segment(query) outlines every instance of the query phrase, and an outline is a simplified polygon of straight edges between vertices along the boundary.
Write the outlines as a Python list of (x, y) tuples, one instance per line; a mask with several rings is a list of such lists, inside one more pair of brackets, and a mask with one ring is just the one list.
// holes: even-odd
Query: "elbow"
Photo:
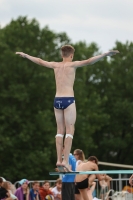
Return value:
[(38, 58), (38, 64), (41, 65), (42, 65), (42, 59)]

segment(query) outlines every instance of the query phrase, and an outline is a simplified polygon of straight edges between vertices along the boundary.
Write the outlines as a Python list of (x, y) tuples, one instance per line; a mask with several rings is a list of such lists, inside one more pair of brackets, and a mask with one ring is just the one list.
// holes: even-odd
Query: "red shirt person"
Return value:
[(48, 195), (53, 195), (52, 191), (48, 188), (50, 188), (50, 184), (49, 181), (46, 181), (44, 182), (42, 188), (41, 186), (39, 192), (41, 199), (41, 200), (45, 200), (45, 197)]

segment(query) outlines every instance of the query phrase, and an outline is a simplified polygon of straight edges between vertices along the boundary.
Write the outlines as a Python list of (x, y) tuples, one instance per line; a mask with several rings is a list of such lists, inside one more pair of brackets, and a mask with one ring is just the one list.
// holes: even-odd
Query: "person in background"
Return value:
[(32, 184), (32, 188), (30, 190), (30, 196), (31, 200), (40, 200), (39, 189), (40, 185), (38, 181), (34, 181)]
[(133, 174), (132, 174), (129, 179), (129, 183), (132, 187), (133, 185)]
[(39, 192), (41, 199), (41, 200), (45, 200), (45, 197), (48, 195), (53, 195), (53, 193), (50, 189), (50, 185), (49, 181), (46, 181), (44, 182), (42, 187), (40, 187)]
[(14, 184), (12, 184), (9, 180), (8, 182), (10, 186), (10, 192), (13, 194), (15, 194), (16, 190), (16, 188)]
[(100, 187), (101, 185), (100, 198), (103, 200), (104, 200), (108, 191), (110, 190), (110, 181), (113, 179), (111, 177), (105, 174), (103, 175), (105, 175), (105, 179), (99, 181)]
[(0, 200), (2, 199), (11, 200), (10, 193), (8, 191), (8, 185), (6, 184), (7, 185), (2, 185), (4, 184), (3, 179), (4, 178), (0, 177)]
[(75, 149), (73, 153), (74, 156), (76, 160), (76, 169), (77, 167), (80, 163), (81, 163), (85, 161), (85, 157), (84, 152), (80, 149)]
[(7, 181), (5, 181), (2, 183), (2, 187), (6, 189), (7, 190), (9, 194), (9, 198), (7, 199), (17, 200), (17, 197), (12, 193), (11, 188), (12, 185), (11, 182)]
[[(96, 177), (97, 178), (99, 179), (97, 180), (101, 180), (105, 178), (105, 175), (95, 174), (89, 174), (91, 175), (85, 174), (78, 174), (78, 176), (77, 174), (75, 178), (77, 185), (77, 186), (83, 199), (86, 200), (90, 200), (90, 199), (88, 195), (88, 188), (90, 188)], [(94, 156), (90, 156), (88, 159), (88, 161), (84, 163), (83, 162), (79, 165), (77, 167), (77, 171), (98, 171), (98, 159)]]
[(2, 177), (0, 177), (4, 183), (6, 180), (6, 179)]
[(94, 198), (93, 193), (95, 189), (96, 185), (96, 182), (92, 182), (91, 187), (87, 189), (87, 191), (89, 199), (93, 199)]
[(29, 188), (28, 185), (29, 181), (26, 179), (21, 179), (23, 180), (19, 181), (20, 186), (21, 185), (19, 188), (18, 187), (15, 193), (15, 195), (18, 199), (19, 200), (31, 200), (29, 192)]
[[(85, 157), (84, 152), (80, 149), (75, 149), (73, 153), (74, 156), (76, 160), (76, 168), (77, 170), (77, 166), (83, 162), (85, 161)], [(81, 200), (82, 198), (82, 196), (81, 196), (76, 183), (75, 184), (75, 200)]]
[(54, 198), (54, 200), (61, 200), (61, 194), (62, 184), (62, 180), (60, 178), (56, 180), (56, 185), (52, 190)]
[[(62, 180), (62, 200), (75, 200), (75, 175), (63, 175)], [(76, 161), (75, 157), (71, 154), (69, 154), (69, 163), (71, 171), (75, 171), (76, 167)]]

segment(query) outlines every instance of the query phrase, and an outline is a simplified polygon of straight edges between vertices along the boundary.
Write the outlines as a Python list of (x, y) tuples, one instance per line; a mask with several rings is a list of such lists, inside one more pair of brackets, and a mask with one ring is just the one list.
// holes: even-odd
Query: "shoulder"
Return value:
[(48, 192), (48, 194), (54, 195), (53, 194), (53, 193), (50, 189)]
[(20, 186), (19, 189), (18, 187), (16, 191), (21, 191), (22, 189)]
[(22, 192), (22, 188), (20, 187), (16, 189), (15, 194), (18, 194)]
[(83, 66), (82, 62), (84, 61), (73, 61), (72, 63), (72, 67), (77, 68)]
[(95, 163), (93, 163), (93, 166), (94, 170), (98, 170), (98, 165)]
[(55, 62), (53, 61), (48, 63), (53, 67), (51, 68), (56, 68), (60, 67), (60, 62)]
[(78, 160), (76, 162), (77, 166), (78, 165), (84, 161)]
[(39, 190), (39, 192), (43, 193), (44, 191), (45, 190), (41, 187)]
[(69, 67), (76, 69), (78, 65), (78, 63), (81, 61), (71, 61), (73, 62), (68, 62), (67, 65)]
[(54, 191), (58, 189), (55, 187), (51, 189), (53, 190), (51, 191)]

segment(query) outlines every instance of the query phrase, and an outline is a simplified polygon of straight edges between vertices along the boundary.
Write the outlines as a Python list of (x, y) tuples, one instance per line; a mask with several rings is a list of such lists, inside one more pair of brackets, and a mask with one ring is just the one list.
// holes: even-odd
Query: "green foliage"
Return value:
[[(13, 182), (22, 178), (35, 179), (50, 179), (48, 172), (54, 170), (56, 159), (55, 141), (56, 125), (53, 109), (53, 101), (55, 93), (55, 84), (53, 70), (38, 66), (28, 60), (25, 60), (15, 55), (15, 51), (22, 51), (33, 56), (36, 56), (49, 61), (61, 61), (59, 48), (63, 45), (71, 42), (66, 33), (55, 33), (46, 26), (41, 30), (38, 23), (34, 18), (30, 21), (25, 17), (20, 17), (16, 20), (13, 20), (6, 26), (0, 30), (0, 64), (0, 150), (0, 171), (2, 176)], [(133, 61), (132, 57), (133, 51), (133, 43), (122, 44), (121, 42), (116, 42), (114, 49), (118, 49), (121, 53), (109, 60), (105, 59), (93, 65), (77, 69), (74, 89), (77, 109), (77, 119), (75, 129), (75, 138), (74, 136), (72, 151), (77, 148), (82, 148), (87, 158), (88, 155), (96, 155), (100, 161), (114, 162), (126, 164), (132, 164), (130, 156), (133, 152), (132, 142), (133, 120), (133, 87), (132, 83), (133, 77)], [(76, 50), (74, 60), (86, 59), (100, 53), (96, 44), (92, 43), (88, 45), (84, 42), (79, 42), (73, 45)]]

